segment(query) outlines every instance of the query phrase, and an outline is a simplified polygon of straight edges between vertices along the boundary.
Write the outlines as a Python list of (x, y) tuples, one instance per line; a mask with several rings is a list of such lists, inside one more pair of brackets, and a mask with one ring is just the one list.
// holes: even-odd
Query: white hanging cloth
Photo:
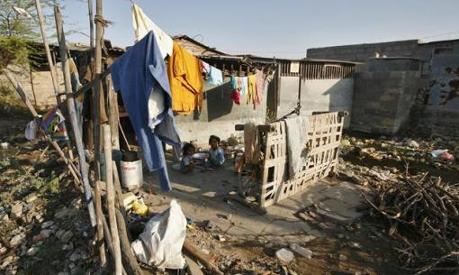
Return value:
[(150, 19), (146, 16), (140, 7), (133, 3), (132, 10), (132, 16), (133, 26), (135, 33), (135, 37), (136, 41), (142, 40), (141, 39), (152, 30), (157, 40), (159, 49), (164, 59), (167, 55), (171, 56), (173, 49), (173, 39), (166, 33), (161, 29)]

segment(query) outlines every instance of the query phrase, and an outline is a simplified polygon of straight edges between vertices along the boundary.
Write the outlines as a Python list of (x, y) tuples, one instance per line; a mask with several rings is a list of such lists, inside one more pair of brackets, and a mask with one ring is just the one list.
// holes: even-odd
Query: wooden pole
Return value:
[(132, 250), (129, 239), (128, 229), (126, 223), (126, 212), (123, 205), (121, 184), (119, 178), (117, 167), (115, 162), (113, 162), (114, 189), (116, 197), (116, 203), (117, 207), (116, 212), (118, 226), (118, 230), (120, 238), (120, 242), (122, 250), (122, 255), (125, 265), (130, 273), (131, 274), (141, 275), (143, 273)]
[(109, 221), (110, 229), (114, 251), (115, 270), (115, 274), (120, 275), (122, 274), (122, 268), (123, 270), (122, 262), (120, 245), (120, 241), (118, 233), (118, 228), (116, 219), (115, 202), (115, 193), (113, 181), (113, 163), (112, 156), (111, 133), (110, 126), (107, 124), (103, 124), (102, 127), (104, 147), (106, 182), (107, 206), (109, 217)]
[(142, 275), (143, 273), (137, 260), (132, 250), (130, 242), (128, 236), (127, 231), (127, 227), (125, 222), (124, 217), (120, 209), (116, 209), (116, 219), (118, 223), (118, 228), (121, 242), (122, 254), (126, 267), (128, 268), (129, 274)]
[(92, 227), (96, 226), (94, 203), (92, 199), (91, 187), (89, 183), (88, 168), (86, 161), (83, 142), (82, 139), (82, 135), (79, 128), (76, 114), (74, 98), (72, 96), (72, 91), (68, 58), (68, 54), (63, 27), (62, 15), (61, 14), (60, 7), (56, 5), (54, 8), (56, 23), (57, 34), (59, 43), (60, 56), (64, 75), (65, 90), (67, 95), (67, 106), (71, 124), (75, 138), (75, 142), (79, 158), (80, 167), (85, 193), (85, 199), (88, 206), (89, 214)]
[(94, 24), (93, 5), (93, 1), (91, 0), (87, 0), (88, 4), (88, 14), (89, 18), (90, 34), (90, 42), (91, 52), (91, 56), (93, 55), (94, 47)]
[[(59, 87), (58, 83), (56, 70), (49, 46), (46, 33), (44, 17), (42, 12), (40, 0), (35, 0), (35, 3), (39, 22), (41, 34), (49, 66), (50, 72), (53, 88), (57, 103), (60, 109), (62, 102), (59, 93)], [(71, 161), (75, 158), (73, 156), (72, 147), (70, 141), (67, 142), (68, 150), (68, 155)]]
[(50, 70), (51, 77), (54, 91), (56, 98), (58, 104), (62, 104), (59, 96), (59, 88), (56, 74), (56, 70), (54, 64), (51, 54), (45, 28), (44, 16), (43, 15), (41, 7), (40, 0), (35, 0), (36, 10), (37, 8), (37, 13), (39, 21), (40, 29), (43, 42)]
[[(96, 77), (100, 76), (102, 72), (102, 47), (104, 44), (104, 40), (103, 36), (104, 30), (103, 7), (102, 0), (96, 0), (96, 14), (95, 18), (96, 24), (96, 29), (95, 52), (95, 73)], [(100, 124), (108, 122), (108, 120), (105, 108), (103, 93), (102, 94), (103, 88), (103, 83), (102, 81), (96, 86), (96, 90), (98, 86), (99, 106), (99, 114)]]
[(94, 167), (97, 180), (100, 178), (100, 169), (101, 147), (101, 129), (100, 125), (108, 121), (105, 111), (105, 107), (102, 90), (103, 92), (101, 73), (102, 71), (102, 56), (103, 34), (104, 30), (103, 21), (103, 15), (102, 0), (96, 0), (96, 14), (94, 18), (96, 25), (95, 50), (94, 55), (94, 79), (100, 78), (101, 80), (95, 84), (93, 91), (92, 103), (93, 117), (94, 144), (94, 148), (95, 156)]
[(118, 150), (120, 149), (119, 132), (119, 117), (118, 102), (117, 93), (113, 91), (112, 92), (112, 87), (111, 76), (107, 76), (106, 81), (106, 87), (108, 100), (109, 110), (109, 120), (111, 131), (111, 138), (113, 149), (117, 149)]
[[(39, 115), (28, 98), (21, 84), (17, 81), (14, 78), (10, 73), (5, 70), (4, 72), (6, 76), (11, 83), (15, 88), (15, 89), (33, 116), (36, 117)], [(69, 170), (74, 178), (76, 183), (79, 184), (81, 183), (80, 178), (78, 171), (71, 161), (67, 159), (64, 153), (58, 144), (50, 138), (47, 134), (43, 132), (46, 139), (54, 148), (58, 152), (59, 156), (63, 159)]]
[(101, 198), (100, 187), (100, 181), (96, 181), (94, 188), (95, 206), (97, 222), (97, 243), (99, 251), (100, 263), (101, 267), (105, 267), (107, 261), (106, 257), (104, 240), (104, 236), (103, 221), (102, 219), (103, 215)]

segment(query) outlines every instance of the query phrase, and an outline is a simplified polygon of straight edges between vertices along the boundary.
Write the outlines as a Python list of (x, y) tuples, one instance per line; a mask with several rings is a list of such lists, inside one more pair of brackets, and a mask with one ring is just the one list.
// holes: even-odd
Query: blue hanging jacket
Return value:
[[(165, 62), (159, 50), (155, 36), (151, 30), (146, 36), (131, 47), (119, 58), (112, 64), (111, 71), (113, 86), (115, 91), (120, 91), (125, 107), (127, 111), (136, 135), (138, 143), (142, 149), (143, 153), (143, 157), (150, 171), (158, 171), (160, 184), (163, 191), (171, 191), (171, 186), (167, 170), (162, 141), (167, 143), (179, 149), (181, 142), (175, 124), (171, 106), (172, 101), (168, 77)], [(148, 104), (150, 93), (162, 93), (162, 97), (164, 101), (164, 110), (156, 117), (154, 122), (149, 121)]]

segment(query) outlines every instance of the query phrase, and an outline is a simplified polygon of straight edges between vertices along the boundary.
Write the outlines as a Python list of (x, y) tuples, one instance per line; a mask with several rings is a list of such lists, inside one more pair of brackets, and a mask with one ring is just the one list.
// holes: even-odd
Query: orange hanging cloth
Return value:
[(202, 105), (203, 95), (203, 81), (199, 59), (178, 44), (174, 42), (173, 47), (173, 52), (168, 61), (168, 74), (172, 98), (172, 111), (183, 114), (189, 114), (198, 108), (200, 109)]

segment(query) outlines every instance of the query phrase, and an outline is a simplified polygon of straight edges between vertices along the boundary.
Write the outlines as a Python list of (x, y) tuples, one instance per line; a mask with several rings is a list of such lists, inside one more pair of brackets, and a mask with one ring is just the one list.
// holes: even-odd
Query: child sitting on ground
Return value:
[(209, 161), (212, 167), (220, 167), (224, 164), (225, 160), (224, 152), (222, 148), (220, 146), (220, 139), (218, 136), (212, 135), (209, 138), (209, 143), (210, 147), (209, 154)]
[(192, 157), (195, 152), (195, 148), (196, 149), (194, 145), (190, 143), (185, 143), (182, 149), (182, 159), (180, 165), (180, 171), (184, 173), (188, 173), (193, 171), (194, 165), (193, 159)]

